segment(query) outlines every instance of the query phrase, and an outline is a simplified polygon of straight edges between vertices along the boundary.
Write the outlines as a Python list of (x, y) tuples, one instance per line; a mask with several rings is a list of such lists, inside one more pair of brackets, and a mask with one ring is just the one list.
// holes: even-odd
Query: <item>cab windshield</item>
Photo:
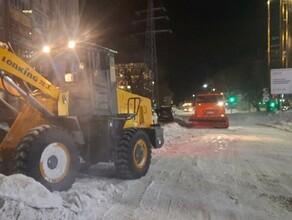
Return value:
[(198, 96), (196, 100), (196, 103), (217, 103), (219, 101), (223, 101), (223, 96), (217, 95), (219, 96), (215, 95), (210, 95), (212, 96)]

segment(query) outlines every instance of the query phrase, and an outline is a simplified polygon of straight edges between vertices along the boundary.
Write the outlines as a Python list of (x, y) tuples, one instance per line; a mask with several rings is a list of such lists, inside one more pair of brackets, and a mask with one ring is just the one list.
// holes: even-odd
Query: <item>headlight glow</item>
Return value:
[(222, 101), (220, 101), (216, 104), (219, 106), (223, 106), (224, 104), (224, 102)]
[(68, 42), (68, 46), (70, 49), (74, 49), (75, 47), (75, 43), (76, 45), (75, 41), (71, 40)]
[(42, 50), (44, 53), (50, 53), (50, 47), (47, 45), (45, 45)]

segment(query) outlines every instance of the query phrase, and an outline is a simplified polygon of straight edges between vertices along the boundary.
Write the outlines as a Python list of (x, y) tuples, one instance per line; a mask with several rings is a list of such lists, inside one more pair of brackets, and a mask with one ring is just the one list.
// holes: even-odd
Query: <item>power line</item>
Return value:
[(157, 30), (155, 27), (155, 21), (162, 20), (169, 20), (168, 16), (155, 16), (155, 12), (161, 12), (165, 13), (166, 9), (163, 7), (154, 7), (153, 2), (153, 0), (148, 0), (148, 5), (147, 10), (137, 11), (135, 12), (137, 16), (144, 15), (145, 13), (147, 18), (134, 21), (133, 20), (133, 24), (137, 25), (141, 23), (146, 23), (146, 31), (141, 33), (136, 33), (136, 35), (145, 35), (145, 42), (144, 61), (149, 67), (151, 71), (151, 75), (152, 79), (150, 87), (153, 88), (152, 91), (152, 100), (156, 102), (159, 106), (159, 80), (157, 68), (157, 62), (156, 39), (156, 34), (159, 33), (164, 33), (166, 32), (171, 33), (171, 30), (167, 29), (162, 30)]

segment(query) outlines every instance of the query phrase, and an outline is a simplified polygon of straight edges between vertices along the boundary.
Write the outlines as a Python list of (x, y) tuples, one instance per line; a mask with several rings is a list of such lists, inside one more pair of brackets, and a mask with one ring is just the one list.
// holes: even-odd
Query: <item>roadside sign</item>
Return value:
[(292, 68), (287, 68), (283, 69), (271, 69), (271, 90), (271, 94), (292, 94)]
[(269, 101), (269, 97), (268, 96), (264, 96), (263, 99), (264, 102), (268, 102)]

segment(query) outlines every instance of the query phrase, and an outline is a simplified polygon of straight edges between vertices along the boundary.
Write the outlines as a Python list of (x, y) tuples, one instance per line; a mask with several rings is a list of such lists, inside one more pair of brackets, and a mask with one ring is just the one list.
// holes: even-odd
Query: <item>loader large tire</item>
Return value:
[(72, 139), (72, 137), (63, 129), (59, 127), (51, 125), (43, 125), (29, 131), (27, 135), (23, 137), (14, 155), (14, 173), (21, 173), (31, 177), (38, 181), (51, 191), (61, 191), (69, 189), (75, 181), (79, 166), (79, 154), (77, 145)]
[(141, 130), (137, 129), (125, 129), (117, 149), (117, 158), (115, 162), (115, 165), (119, 178), (126, 179), (136, 179), (140, 178), (145, 175), (148, 171), (150, 165), (151, 157), (151, 151), (150, 147), (151, 145), (148, 137), (146, 133)]

